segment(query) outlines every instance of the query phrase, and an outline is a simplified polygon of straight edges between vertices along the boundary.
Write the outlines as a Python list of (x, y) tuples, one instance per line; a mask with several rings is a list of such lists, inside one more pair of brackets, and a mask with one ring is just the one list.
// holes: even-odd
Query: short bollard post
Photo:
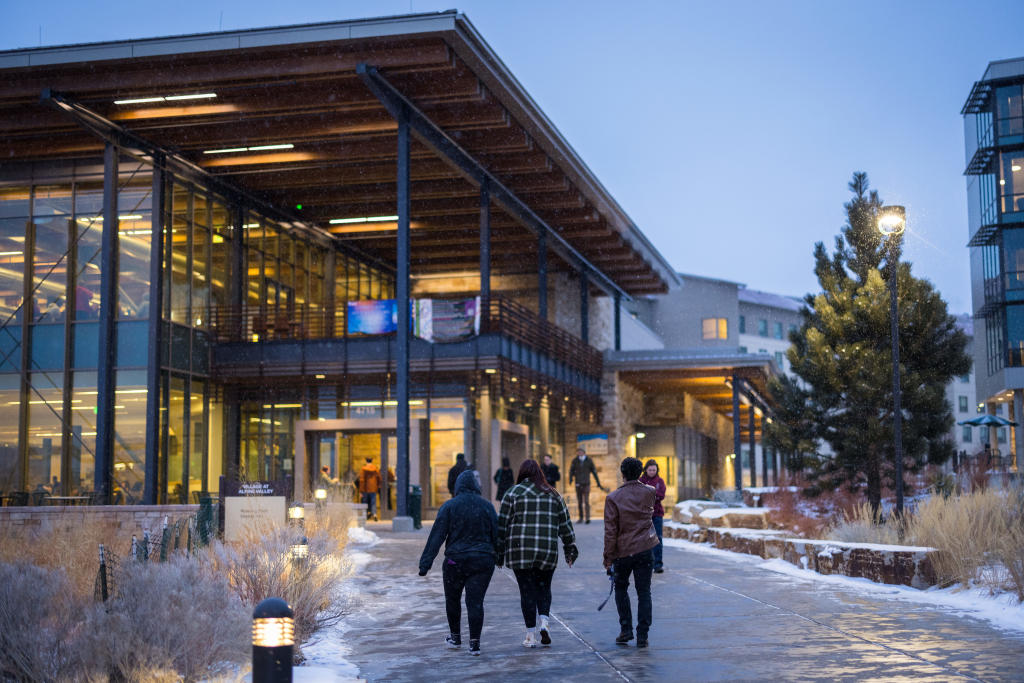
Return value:
[(257, 605), (253, 613), (253, 632), (252, 683), (291, 683), (294, 640), (294, 630), (293, 611), (285, 601), (279, 598), (267, 598)]
[(303, 503), (295, 500), (288, 509), (288, 516), (290, 524), (300, 530), (304, 530), (304, 521), (305, 511)]
[(324, 508), (327, 500), (328, 494), (327, 490), (322, 487), (318, 487), (314, 492), (315, 506), (318, 514), (322, 514)]
[(290, 557), (293, 565), (296, 569), (300, 569), (304, 566), (309, 554), (309, 547), (307, 538), (303, 537), (299, 542), (290, 546)]

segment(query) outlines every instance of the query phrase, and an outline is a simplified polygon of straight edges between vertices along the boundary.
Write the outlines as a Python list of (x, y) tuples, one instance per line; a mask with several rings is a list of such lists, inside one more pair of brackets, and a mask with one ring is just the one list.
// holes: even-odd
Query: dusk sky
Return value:
[(904, 253), (917, 276), (931, 279), (956, 313), (970, 311), (962, 106), (974, 81), (981, 77), (989, 61), (1024, 56), (1024, 2), (1018, 0), (833, 2), (829, 1), (642, 2), (427, 1), (329, 2), (202, 1), (89, 3), (59, 1), (7, 3), (0, 27), (0, 50), (337, 20), (457, 8), (464, 12), (578, 153), (663, 255), (679, 271), (746, 283), (751, 288), (799, 296), (819, 289), (812, 273), (812, 245), (819, 240), (831, 246), (843, 223), (848, 181), (854, 171), (865, 171), (885, 202), (907, 205), (909, 233)]

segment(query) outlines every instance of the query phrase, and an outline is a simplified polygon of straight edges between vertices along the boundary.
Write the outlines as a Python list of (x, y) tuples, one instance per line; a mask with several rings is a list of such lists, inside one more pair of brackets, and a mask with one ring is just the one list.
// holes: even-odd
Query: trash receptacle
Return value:
[(408, 507), (407, 514), (412, 518), (414, 528), (418, 529), (422, 528), (422, 490), (420, 485), (411, 485), (409, 491), (407, 507)]

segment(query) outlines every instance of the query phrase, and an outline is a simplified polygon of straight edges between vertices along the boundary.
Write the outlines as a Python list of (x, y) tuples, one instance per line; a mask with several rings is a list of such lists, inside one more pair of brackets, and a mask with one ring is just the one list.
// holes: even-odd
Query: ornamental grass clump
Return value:
[(874, 512), (869, 503), (863, 503), (851, 510), (843, 513), (839, 522), (829, 528), (824, 536), (828, 539), (841, 542), (878, 544), (883, 545), (897, 545), (902, 544), (901, 534), (903, 530), (898, 522), (891, 518), (887, 523), (883, 522), (880, 516)]
[(998, 540), (995, 551), (996, 556), (1006, 571), (1009, 586), (1015, 593), (1019, 601), (1024, 602), (1024, 488), (1018, 488), (1008, 491), (1005, 510), (1006, 520), (1006, 530)]
[(973, 581), (990, 580), (993, 570), (1000, 571), (994, 565), (999, 563), (998, 549), (1008, 533), (1010, 519), (1007, 513), (1007, 501), (1004, 493), (990, 489), (957, 496), (934, 495), (920, 503), (908, 521), (905, 540), (908, 544), (938, 548), (941, 552), (932, 560), (940, 585), (958, 583), (966, 587)]
[(117, 574), (118, 589), (116, 596), (106, 603), (96, 605), (88, 612), (79, 643), (82, 670), (93, 676), (111, 675), (111, 680), (205, 680), (229, 673), (248, 660), (250, 653), (251, 607), (245, 605), (229, 587), (226, 578), (209, 571), (209, 566), (178, 554), (165, 563), (124, 561)]

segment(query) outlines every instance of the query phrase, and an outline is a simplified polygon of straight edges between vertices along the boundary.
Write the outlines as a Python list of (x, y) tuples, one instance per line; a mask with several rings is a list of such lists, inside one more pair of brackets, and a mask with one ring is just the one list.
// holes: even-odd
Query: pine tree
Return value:
[(910, 263), (900, 261), (900, 239), (883, 239), (876, 227), (876, 217), (883, 204), (876, 191), (869, 191), (867, 175), (859, 171), (849, 185), (854, 198), (845, 205), (848, 220), (829, 255), (821, 242), (814, 247), (815, 271), (822, 292), (806, 296), (802, 325), (792, 336), (788, 356), (797, 381), (784, 379), (772, 383), (772, 393), (779, 407), (769, 438), (782, 449), (804, 449), (815, 437), (829, 444), (834, 454), (816, 473), (820, 486), (830, 488), (844, 485), (854, 490), (863, 488), (873, 509), (878, 511), (883, 487), (894, 487), (892, 370), (888, 278), (896, 264), (898, 294), (904, 473), (915, 473), (926, 463), (942, 463), (952, 455), (953, 447), (947, 436), (953, 422), (951, 407), (945, 399), (945, 387), (952, 377), (968, 373), (971, 362), (965, 352), (967, 339), (928, 280), (913, 277)]

